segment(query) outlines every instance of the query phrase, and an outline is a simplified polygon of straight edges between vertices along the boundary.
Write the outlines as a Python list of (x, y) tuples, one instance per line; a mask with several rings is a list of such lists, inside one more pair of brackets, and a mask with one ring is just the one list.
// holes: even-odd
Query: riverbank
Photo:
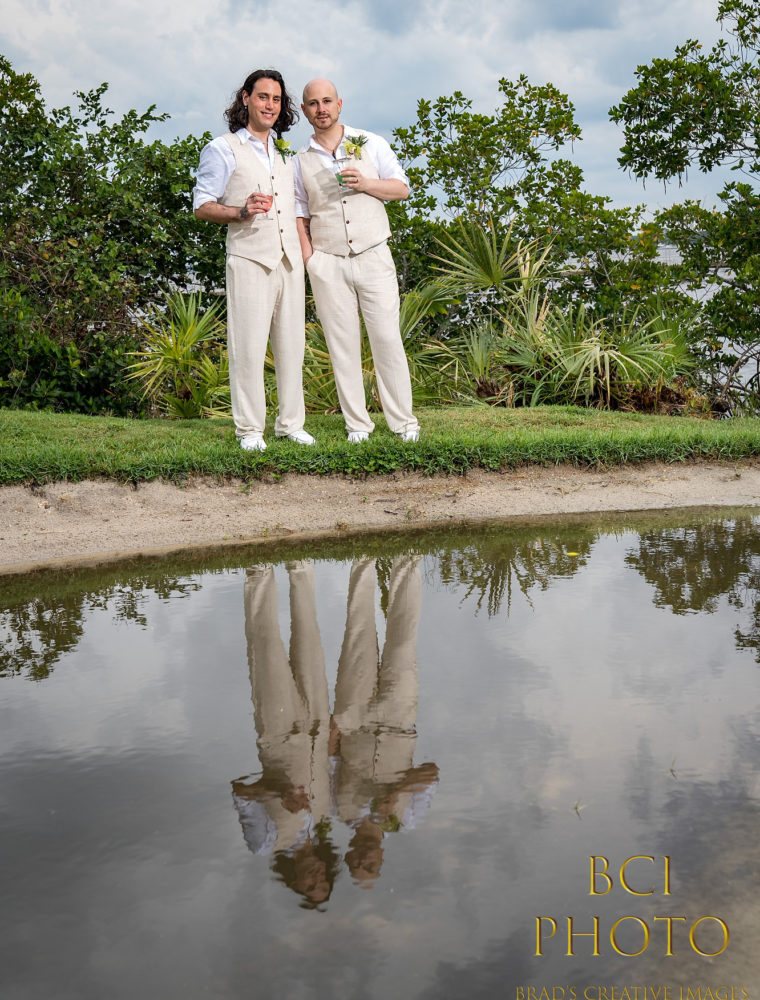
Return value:
[(526, 466), (495, 473), (475, 468), (462, 477), (402, 472), (370, 478), (296, 475), (249, 481), (193, 477), (179, 485), (159, 480), (126, 485), (107, 479), (0, 487), (0, 575), (15, 574), (43, 568), (106, 563), (137, 554), (150, 555), (253, 543), (298, 534), (305, 537), (433, 524), (556, 516), (573, 513), (663, 509), (680, 507), (760, 505), (760, 458), (747, 458), (732, 462), (650, 463), (586, 470), (571, 466)]

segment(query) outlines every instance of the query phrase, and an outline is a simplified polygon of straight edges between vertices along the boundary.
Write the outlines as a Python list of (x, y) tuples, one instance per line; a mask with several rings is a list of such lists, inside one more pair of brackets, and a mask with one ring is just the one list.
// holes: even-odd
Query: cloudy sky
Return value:
[[(344, 98), (344, 121), (391, 136), (392, 128), (412, 123), (419, 98), (434, 99), (460, 89), (482, 113), (493, 109), (498, 99), (497, 80), (526, 73), (533, 83), (552, 82), (571, 97), (584, 136), (573, 152), (585, 173), (587, 190), (611, 197), (618, 205), (646, 202), (653, 208), (687, 196), (713, 203), (720, 179), (691, 175), (681, 191), (650, 182), (646, 187), (625, 175), (616, 164), (621, 135), (606, 114), (633, 83), (636, 65), (671, 55), (675, 46), (690, 37), (711, 45), (720, 32), (715, 20), (717, 0), (522, 0), (297, 0), (244, 4), (218, 0), (122, 0), (117, 4), (93, 0), (1, 0), (0, 49), (18, 71), (33, 72), (50, 107), (70, 103), (73, 92), (109, 82), (108, 105), (116, 111), (144, 110), (153, 103), (172, 117), (156, 134), (160, 138), (226, 131), (221, 115), (231, 94), (254, 67), (276, 66), (295, 93), (314, 75), (334, 78)], [(291, 134), (300, 143), (308, 133), (302, 121)]]

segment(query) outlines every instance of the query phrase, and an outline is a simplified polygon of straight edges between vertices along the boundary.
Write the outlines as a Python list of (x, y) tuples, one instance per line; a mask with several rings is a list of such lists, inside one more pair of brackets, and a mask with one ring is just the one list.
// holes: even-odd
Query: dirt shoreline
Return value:
[(306, 537), (332, 533), (439, 524), (579, 513), (666, 509), (679, 507), (760, 505), (760, 458), (736, 462), (667, 465), (655, 463), (602, 470), (581, 470), (570, 467), (528, 467), (497, 473), (476, 470), (464, 476), (433, 476), (402, 474), (364, 479), (289, 475), (276, 481), (223, 483), (207, 478), (194, 479), (181, 486), (159, 481), (130, 486), (111, 481), (57, 482), (40, 487), (10, 486), (0, 487), (0, 576), (47, 568), (101, 564), (136, 555), (158, 555), (201, 547), (248, 544), (297, 534)]

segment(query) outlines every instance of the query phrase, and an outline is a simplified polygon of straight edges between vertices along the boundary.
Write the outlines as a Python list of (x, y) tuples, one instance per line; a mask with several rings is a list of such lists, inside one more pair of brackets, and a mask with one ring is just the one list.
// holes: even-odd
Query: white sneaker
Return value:
[(410, 429), (398, 433), (397, 435), (401, 440), (403, 442), (415, 442), (419, 441), (419, 429)]
[(347, 438), (348, 442), (353, 443), (358, 443), (363, 442), (368, 440), (369, 436), (369, 432), (365, 431), (352, 431), (348, 433)]
[(240, 440), (240, 445), (243, 450), (254, 451), (262, 451), (266, 450), (267, 446), (262, 436), (260, 435), (247, 435)]
[(278, 435), (278, 437), (282, 437), (300, 444), (310, 446), (315, 444), (315, 438), (303, 429), (300, 429), (289, 434), (283, 435)]

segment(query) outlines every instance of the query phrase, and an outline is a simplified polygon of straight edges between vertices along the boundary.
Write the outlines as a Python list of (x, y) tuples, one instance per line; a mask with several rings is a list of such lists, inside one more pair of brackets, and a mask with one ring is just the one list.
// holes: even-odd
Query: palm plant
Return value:
[(126, 378), (142, 382), (145, 397), (150, 398), (168, 417), (191, 418), (229, 413), (229, 377), (226, 353), (221, 342), (225, 335), (225, 324), (220, 317), (221, 303), (215, 303), (203, 310), (200, 293), (187, 294), (177, 291), (167, 295), (165, 308), (153, 307), (140, 325), (145, 339), (143, 349), (131, 353), (137, 360), (128, 366)]
[(626, 405), (636, 391), (657, 398), (664, 385), (686, 374), (691, 364), (686, 335), (658, 309), (648, 318), (637, 309), (613, 322), (591, 316), (581, 301), (560, 313), (544, 290), (550, 246), (537, 241), (514, 241), (510, 227), (500, 237), (492, 223), (484, 227), (473, 221), (462, 220), (439, 240), (442, 283), (470, 300), (471, 308), (463, 330), (426, 346), (457, 401), (479, 398), (496, 405), (535, 405), (539, 403), (577, 403), (609, 407)]
[(528, 291), (542, 277), (550, 247), (548, 243), (542, 250), (539, 241), (514, 241), (511, 224), (500, 236), (492, 220), (485, 228), (476, 221), (459, 219), (451, 229), (446, 231), (436, 240), (442, 252), (436, 257), (444, 283), (463, 293), (497, 291), (503, 301), (518, 293)]
[(693, 364), (684, 337), (657, 318), (642, 319), (636, 309), (630, 317), (624, 315), (617, 324), (609, 324), (602, 320), (590, 321), (583, 304), (552, 317), (552, 334), (560, 348), (559, 365), (565, 369), (560, 381), (567, 383), (573, 400), (608, 408), (621, 405), (634, 391), (645, 387), (658, 393), (664, 384), (685, 373)]

